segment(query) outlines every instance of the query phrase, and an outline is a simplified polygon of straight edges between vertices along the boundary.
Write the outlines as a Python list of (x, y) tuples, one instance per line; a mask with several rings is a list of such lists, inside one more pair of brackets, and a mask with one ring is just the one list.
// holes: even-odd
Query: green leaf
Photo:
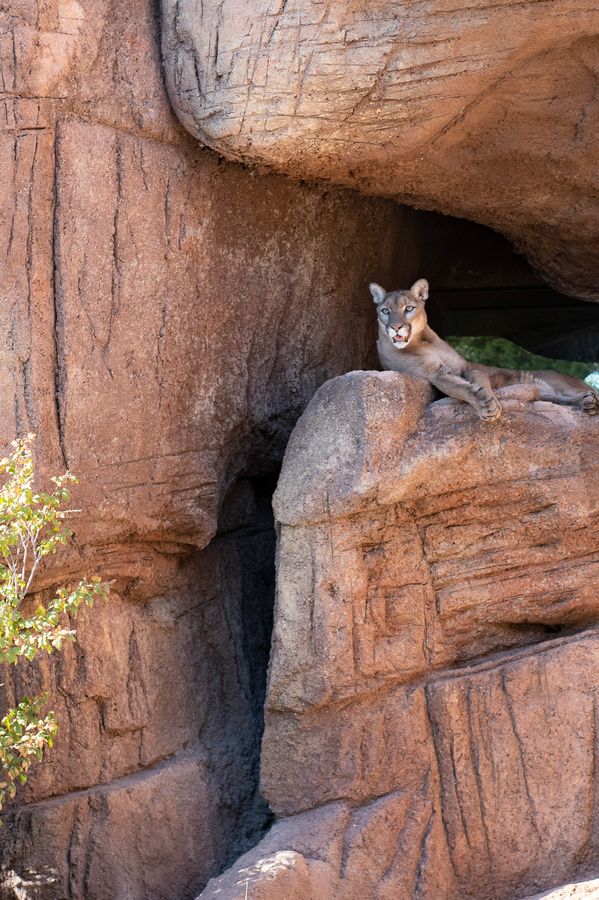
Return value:
[[(38, 603), (33, 613), (22, 614), (21, 609), (29, 591), (36, 591), (37, 568), (43, 558), (58, 551), (72, 536), (72, 530), (64, 524), (65, 517), (77, 511), (60, 508), (71, 496), (66, 484), (78, 483), (71, 472), (51, 478), (54, 488), (50, 494), (34, 489), (35, 474), (32, 449), (35, 435), (28, 435), (25, 439), (13, 442), (13, 451), (0, 461), (0, 663), (17, 664), (21, 656), (31, 661), (41, 652), (49, 654), (62, 649), (64, 642), (74, 640), (75, 633), (66, 618), (75, 619), (82, 604), (91, 605), (96, 597), (108, 597), (110, 587), (95, 574), (89, 581), (82, 579), (74, 589), (59, 587), (53, 599), (46, 603)], [(9, 709), (0, 722), (0, 811), (7, 797), (15, 797), (16, 783), (25, 784), (32, 763), (41, 760), (46, 748), (52, 748), (57, 731), (56, 719), (53, 711), (42, 717), (43, 697), (24, 697), (15, 708)]]

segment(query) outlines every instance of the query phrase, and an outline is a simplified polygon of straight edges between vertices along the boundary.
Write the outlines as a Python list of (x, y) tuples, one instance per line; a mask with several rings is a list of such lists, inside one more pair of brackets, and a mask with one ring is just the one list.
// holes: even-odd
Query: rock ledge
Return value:
[(431, 403), (426, 385), (394, 373), (354, 372), (330, 381), (316, 393), (290, 440), (274, 505), (279, 523), (277, 600), (262, 757), (262, 790), (279, 819), (262, 843), (206, 888), (202, 897), (251, 898), (409, 898), (503, 900), (534, 894), (599, 868), (599, 810), (595, 783), (599, 686), (599, 477), (596, 452), (597, 422), (581, 413), (540, 402), (504, 399), (504, 418), (492, 425), (482, 424), (468, 406), (447, 399)]

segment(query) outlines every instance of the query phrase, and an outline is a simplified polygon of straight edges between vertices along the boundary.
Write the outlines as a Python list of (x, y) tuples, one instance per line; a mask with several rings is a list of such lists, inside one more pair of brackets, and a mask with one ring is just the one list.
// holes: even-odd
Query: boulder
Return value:
[(597, 421), (576, 410), (527, 400), (516, 390), (503, 390), (503, 417), (494, 424), (483, 424), (468, 405), (447, 398), (433, 402), (426, 383), (394, 373), (354, 372), (328, 382), (317, 392), (291, 436), (274, 502), (279, 535), (276, 606), (261, 765), (261, 790), (279, 818), (268, 837), (219, 880), (210, 883), (202, 897), (238, 898), (245, 879), (258, 896), (269, 897), (265, 872), (277, 869), (279, 897), (299, 878), (305, 897), (512, 900), (562, 883), (599, 867), (599, 815), (595, 786), (599, 668), (599, 578)]
[(523, 252), (548, 282), (566, 293), (598, 301), (599, 262), (596, 251), (599, 229), (595, 135), (599, 119), (596, 85), (599, 68), (599, 13), (592, 1), (557, 0), (541, 10), (535, 2), (457, 5), (446, 2), (418, 4), (388, 0), (362, 4), (347, 0), (326, 3), (319, 0), (203, 0), (161, 0), (164, 62), (169, 91), (180, 120), (200, 141), (232, 159), (259, 164), (305, 179), (324, 179), (422, 208), (468, 218), (502, 232)]

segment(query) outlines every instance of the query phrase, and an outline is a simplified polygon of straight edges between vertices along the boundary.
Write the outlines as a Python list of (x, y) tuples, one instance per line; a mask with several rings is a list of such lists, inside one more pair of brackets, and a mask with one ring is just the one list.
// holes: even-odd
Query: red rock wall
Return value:
[(7, 699), (31, 682), (48, 689), (60, 720), (60, 739), (46, 765), (37, 768), (6, 824), (1, 853), (7, 897), (25, 877), (32, 897), (189, 897), (226, 862), (264, 815), (255, 798), (255, 776), (272, 581), (272, 537), (248, 480), (235, 490), (223, 511), (222, 500), (240, 474), (252, 478), (276, 467), (290, 429), (314, 390), (330, 376), (366, 364), (372, 355), (371, 305), (364, 285), (373, 277), (390, 284), (400, 280), (401, 261), (394, 250), (412, 215), (389, 204), (255, 173), (215, 159), (185, 133), (173, 117), (161, 78), (156, 10), (151, 0), (113, 4), (105, 0), (22, 0), (1, 8), (0, 205), (0, 444), (34, 429), (42, 471), (50, 474), (70, 466), (80, 477), (75, 547), (45, 578), (48, 584), (95, 571), (116, 581), (110, 602), (82, 616), (79, 645), (26, 676), (18, 670), (5, 677)]

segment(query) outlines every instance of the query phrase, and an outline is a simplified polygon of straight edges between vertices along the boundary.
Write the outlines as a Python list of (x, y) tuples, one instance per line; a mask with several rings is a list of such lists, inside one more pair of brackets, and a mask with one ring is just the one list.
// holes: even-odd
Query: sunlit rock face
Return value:
[(405, 283), (396, 249), (405, 222), (417, 214), (348, 191), (301, 185), (275, 175), (260, 176), (215, 158), (183, 130), (172, 112), (161, 71), (157, 15), (154, 0), (113, 3), (103, 0), (18, 0), (0, 8), (0, 448), (33, 430), (40, 481), (69, 467), (81, 479), (73, 494), (75, 540), (70, 553), (57, 556), (36, 587), (48, 588), (97, 573), (112, 582), (111, 600), (81, 614), (78, 644), (28, 670), (25, 664), (0, 674), (0, 713), (30, 690), (46, 691), (60, 723), (58, 741), (6, 813), (0, 843), (0, 896), (45, 898), (192, 897), (264, 823), (265, 807), (257, 798), (256, 777), (272, 604), (274, 541), (270, 503), (259, 480), (277, 470), (289, 432), (316, 388), (330, 376), (367, 364), (374, 350), (368, 280)]
[(394, 373), (356, 372), (333, 380), (318, 390), (290, 439), (274, 504), (279, 530), (277, 594), (261, 765), (263, 792), (280, 818), (267, 837), (220, 879), (211, 882), (202, 896), (241, 900), (246, 882), (251, 896), (397, 900), (514, 900), (599, 869), (599, 824), (595, 790), (599, 652), (597, 505), (599, 500), (595, 420), (575, 410), (503, 396), (503, 418), (487, 428), (465, 404), (446, 399), (431, 403), (426, 384)]
[(164, 62), (169, 91), (180, 119), (192, 134), (227, 157), (262, 164), (302, 178), (323, 179), (395, 198), (408, 204), (473, 219), (503, 232), (531, 261), (547, 281), (564, 292), (599, 300), (597, 129), (599, 124), (599, 11), (591, 1), (560, 0), (540, 5), (536, 2), (469, 3), (460, 6), (447, 2), (404, 3), (309, 0), (161, 0)]

